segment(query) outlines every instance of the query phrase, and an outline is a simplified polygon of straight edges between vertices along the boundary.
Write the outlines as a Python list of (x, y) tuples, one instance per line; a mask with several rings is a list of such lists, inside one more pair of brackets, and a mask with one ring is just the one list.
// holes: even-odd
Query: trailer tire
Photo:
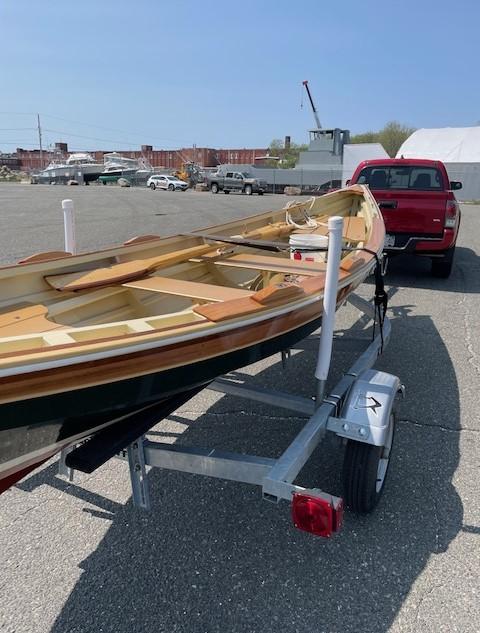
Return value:
[(395, 428), (395, 414), (392, 410), (390, 417), (390, 425), (385, 446), (377, 446), (348, 439), (345, 451), (343, 466), (343, 483), (345, 504), (354, 512), (361, 514), (371, 513), (377, 505), (383, 492), (389, 466)]

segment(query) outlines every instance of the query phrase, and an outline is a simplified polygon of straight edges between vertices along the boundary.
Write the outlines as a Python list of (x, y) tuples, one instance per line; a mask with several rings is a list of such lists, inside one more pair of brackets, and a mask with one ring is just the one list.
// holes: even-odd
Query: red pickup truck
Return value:
[(438, 277), (448, 277), (452, 269), (456, 241), (460, 223), (460, 209), (452, 191), (462, 188), (462, 183), (449, 180), (445, 166), (439, 161), (403, 158), (370, 160), (360, 163), (348, 184), (365, 184), (369, 186), (381, 210), (386, 226), (385, 252), (391, 255), (405, 252), (430, 257), (432, 261), (432, 274)]

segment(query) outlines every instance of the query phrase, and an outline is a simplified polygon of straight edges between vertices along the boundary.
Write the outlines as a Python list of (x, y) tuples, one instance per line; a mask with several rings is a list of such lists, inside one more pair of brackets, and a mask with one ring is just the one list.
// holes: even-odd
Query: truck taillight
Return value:
[(447, 200), (446, 205), (445, 228), (452, 228), (456, 227), (458, 210), (459, 210), (458, 203), (454, 200)]

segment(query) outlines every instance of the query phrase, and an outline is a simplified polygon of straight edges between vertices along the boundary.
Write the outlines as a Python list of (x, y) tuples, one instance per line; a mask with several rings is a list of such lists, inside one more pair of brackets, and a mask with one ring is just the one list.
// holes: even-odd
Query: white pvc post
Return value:
[[(62, 207), (64, 219), (64, 247), (65, 251), (76, 255), (75, 221), (73, 200), (69, 199), (64, 199), (62, 202)], [(58, 470), (58, 474), (66, 478), (71, 482), (73, 481), (73, 470), (66, 465), (65, 460), (68, 453), (76, 446), (71, 446), (61, 450)]]
[(72, 199), (66, 199), (62, 201), (62, 206), (64, 218), (64, 237), (65, 251), (76, 255), (76, 247), (75, 224), (74, 207)]
[(320, 406), (323, 399), (330, 366), (335, 318), (338, 286), (339, 270), (341, 255), (343, 224), (343, 217), (333, 216), (328, 219), (328, 227), (329, 235), (326, 276), (323, 304), (323, 310), (321, 331), (315, 376), (317, 380), (316, 407)]

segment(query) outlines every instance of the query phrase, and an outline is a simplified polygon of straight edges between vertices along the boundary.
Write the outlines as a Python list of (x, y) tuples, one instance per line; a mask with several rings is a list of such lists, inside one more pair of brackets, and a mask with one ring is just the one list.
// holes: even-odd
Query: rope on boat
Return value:
[[(310, 216), (308, 211), (311, 211), (315, 202), (315, 198), (313, 196), (304, 203), (299, 203), (295, 201), (291, 201), (286, 204), (284, 208), (286, 209), (286, 216), (285, 220), (286, 224), (298, 229), (304, 229), (306, 228), (315, 229), (321, 226), (328, 226), (327, 224), (319, 222)], [(303, 207), (302, 211), (304, 223), (300, 224), (293, 219), (290, 210), (301, 205)], [(309, 205), (309, 209), (305, 208)]]

